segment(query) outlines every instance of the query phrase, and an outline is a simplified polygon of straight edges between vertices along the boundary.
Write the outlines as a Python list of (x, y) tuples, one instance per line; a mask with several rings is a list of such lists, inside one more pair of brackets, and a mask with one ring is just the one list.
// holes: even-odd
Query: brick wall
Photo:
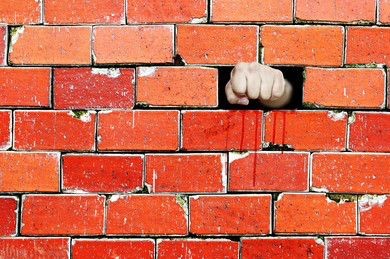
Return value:
[[(390, 107), (388, 66), (390, 62), (390, 0), (315, 1), (307, 0), (163, 0), (0, 0), (0, 259), (71, 258), (194, 258), (267, 258), (390, 259)], [(304, 68), (303, 103), (295, 110), (241, 110), (221, 108), (224, 85), (219, 85), (223, 70), (240, 62), (257, 62), (278, 67), (300, 67)]]

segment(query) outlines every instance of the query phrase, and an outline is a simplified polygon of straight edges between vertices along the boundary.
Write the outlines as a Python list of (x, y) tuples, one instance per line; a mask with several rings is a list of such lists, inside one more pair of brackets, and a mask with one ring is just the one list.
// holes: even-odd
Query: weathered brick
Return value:
[(11, 120), (12, 112), (10, 111), (4, 110), (0, 110), (0, 150), (5, 150), (11, 147), (11, 133), (12, 135), (11, 128), (12, 130)]
[(101, 150), (178, 150), (178, 134), (179, 113), (176, 111), (138, 111), (126, 111), (100, 112), (98, 122), (98, 149)]
[(271, 233), (271, 195), (217, 195), (213, 196), (190, 196), (190, 232), (194, 234), (207, 235), (227, 235), (250, 234), (263, 235)]
[(130, 23), (187, 23), (185, 22), (194, 23), (202, 23), (207, 21), (207, 12), (206, 8), (207, 2), (206, 0), (167, 0), (163, 1), (155, 0), (127, 0), (127, 22)]
[(226, 168), (227, 158), (225, 154), (172, 154), (168, 155), (156, 154), (151, 155), (146, 155), (146, 183), (150, 186), (151, 192), (188, 192), (192, 193), (203, 192), (226, 192), (227, 172)]
[(21, 230), (22, 235), (98, 235), (103, 233), (105, 196), (89, 195), (28, 195), (23, 197), (22, 225)]
[(374, 195), (365, 195), (360, 198), (358, 202), (359, 206), (359, 232), (365, 234), (390, 234), (390, 226), (388, 223), (390, 219), (390, 195), (372, 196)]
[[(141, 67), (137, 69), (137, 102), (146, 103), (153, 106), (209, 106), (214, 107), (218, 105), (217, 70), (212, 68), (180, 67)], [(191, 86), (190, 90), (188, 86)]]
[(93, 111), (84, 113), (83, 114), (64, 111), (15, 111), (15, 125), (14, 148), (18, 150), (94, 150), (95, 140), (95, 126), (96, 112)]
[(320, 106), (322, 106), (356, 108), (383, 108), (385, 103), (385, 72), (381, 69), (334, 69), (312, 68), (307, 68), (305, 71), (306, 79), (304, 83), (304, 102), (313, 103)]
[(131, 258), (154, 259), (154, 248), (155, 244), (153, 239), (138, 239), (134, 240), (114, 239), (75, 239), (72, 243), (72, 258), (75, 259), (103, 258), (108, 259)]
[[(0, 66), (6, 64), (6, 57), (7, 47), (6, 49), (7, 43), (7, 30), (5, 26), (0, 26)], [(0, 11), (1, 13), (1, 9)]]
[(1, 175), (0, 188), (0, 192), (59, 192), (59, 187), (60, 153), (46, 153), (24, 152), (0, 152), (0, 169)]
[(327, 198), (325, 194), (298, 194), (284, 193), (280, 195), (275, 203), (275, 233), (322, 234), (356, 234), (356, 224), (357, 202), (337, 202)]
[(91, 64), (91, 27), (81, 27), (77, 26), (73, 27), (53, 26), (24, 26), (11, 33), (13, 35), (11, 39), (9, 58), (11, 63), (19, 65), (74, 65)]
[(44, 15), (45, 23), (52, 24), (121, 24), (125, 23), (125, 0), (93, 0), (78, 2), (80, 1), (68, 0), (45, 0), (44, 7)]
[(187, 150), (259, 150), (261, 146), (262, 120), (263, 111), (249, 111), (245, 110), (239, 111), (182, 111), (182, 149)]
[(159, 259), (184, 258), (190, 255), (192, 259), (212, 258), (215, 259), (239, 259), (239, 243), (225, 240), (221, 240), (217, 239), (211, 240), (186, 239), (186, 240), (157, 240), (158, 248), (157, 246), (158, 255), (157, 255)]
[(285, 238), (267, 238), (245, 239), (245, 238), (241, 240), (242, 244), (241, 258), (244, 259), (260, 258), (275, 259), (285, 258), (296, 259), (323, 259), (324, 251), (324, 245), (321, 240), (316, 239), (312, 238), (295, 238), (287, 237)]
[(41, 9), (42, 1), (22, 0), (0, 0), (0, 23), (13, 24), (33, 24), (41, 22)]
[[(18, 202), (18, 198), (17, 197), (7, 196), (0, 196), (0, 236), (9, 236), (16, 235), (17, 233)], [(4, 258), (5, 257), (1, 257), (1, 250), (0, 252), (0, 258)], [(1, 243), (1, 238), (0, 240), (0, 245)], [(0, 246), (0, 251), (1, 249), (1, 244)]]
[(108, 201), (107, 214), (107, 223), (106, 232), (110, 235), (116, 234), (143, 235), (185, 235), (188, 233), (187, 224), (188, 219), (187, 217), (188, 211), (186, 198), (181, 198), (170, 195), (133, 195), (121, 196), (115, 195)]
[(390, 113), (374, 113), (354, 112), (355, 120), (349, 127), (350, 132), (349, 137), (349, 148), (354, 151), (361, 151), (384, 152), (390, 152)]
[(170, 25), (146, 25), (142, 26), (122, 26), (118, 27), (108, 26), (94, 27), (93, 38), (93, 48), (96, 64), (102, 64), (107, 63), (111, 64), (134, 63), (168, 63), (172, 62), (174, 39), (173, 40), (174, 27)]
[(229, 191), (259, 190), (266, 191), (308, 191), (308, 185), (309, 153), (295, 152), (261, 152), (259, 153), (253, 152), (243, 154), (229, 153)]
[(390, 0), (379, 0), (379, 22), (384, 24), (389, 23), (390, 23)]
[(367, 63), (385, 64), (390, 65), (390, 28), (376, 27), (348, 27), (347, 30), (346, 53), (346, 64), (369, 64)]
[(283, 111), (281, 112), (270, 112), (265, 115), (265, 142), (270, 142), (274, 144), (287, 144), (296, 150), (344, 150), (346, 143), (347, 113), (320, 112), (298, 111)]
[(135, 82), (134, 69), (130, 68), (59, 68), (54, 70), (54, 107), (58, 109), (113, 108), (124, 108), (129, 109), (133, 107), (134, 103), (134, 86)]
[(342, 27), (336, 26), (269, 26), (262, 26), (261, 31), (261, 43), (264, 47), (263, 57), (265, 65), (266, 64), (308, 65), (333, 66), (342, 66), (344, 31)]
[(0, 69), (0, 106), (10, 106), (43, 107), (50, 107), (51, 74), (50, 68), (17, 68), (5, 67)]
[(101, 193), (108, 192), (131, 192), (142, 188), (143, 184), (143, 157), (139, 155), (90, 155), (84, 154), (80, 155), (76, 154), (70, 155), (63, 155), (63, 188), (68, 191), (72, 192), (76, 192), (80, 191), (85, 192), (97, 192)]
[(389, 184), (390, 178), (390, 154), (379, 154), (334, 153), (324, 153), (322, 154), (312, 154), (312, 186), (316, 188), (320, 188), (328, 190), (330, 192), (351, 193), (390, 193), (390, 188)]
[(230, 26), (220, 25), (177, 25), (177, 34), (176, 41), (177, 47), (176, 52), (189, 64), (235, 64), (239, 62), (254, 62), (258, 60), (258, 38), (259, 30), (258, 26), (246, 25), (234, 25)]

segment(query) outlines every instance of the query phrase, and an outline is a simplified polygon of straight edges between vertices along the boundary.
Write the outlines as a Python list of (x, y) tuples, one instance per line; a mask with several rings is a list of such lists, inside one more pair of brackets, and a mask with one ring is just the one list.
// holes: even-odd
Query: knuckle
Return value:
[(239, 62), (235, 67), (234, 69), (237, 71), (242, 71), (246, 69), (247, 67), (247, 63), (243, 62)]

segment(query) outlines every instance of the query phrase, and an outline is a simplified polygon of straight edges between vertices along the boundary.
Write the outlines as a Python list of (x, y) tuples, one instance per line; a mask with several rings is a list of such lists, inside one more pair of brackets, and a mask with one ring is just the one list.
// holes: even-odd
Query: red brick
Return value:
[(15, 125), (14, 148), (18, 150), (94, 150), (95, 140), (95, 122), (96, 112), (92, 111), (83, 114), (80, 118), (76, 118), (77, 114), (75, 114), (71, 111), (15, 111)]
[(177, 47), (176, 52), (189, 64), (235, 64), (239, 62), (254, 62), (258, 60), (258, 38), (259, 30), (258, 26), (246, 25), (234, 25), (230, 26), (220, 25), (177, 25), (177, 34), (176, 41)]
[(212, 4), (212, 8), (211, 17), (212, 22), (292, 22), (292, 11), (293, 13), (292, 1), (287, 0), (275, 1), (270, 0), (264, 1), (251, 0), (247, 1), (223, 0), (213, 0), (211, 4)]
[(0, 169), (1, 175), (0, 188), (0, 192), (59, 192), (59, 187), (60, 153), (45, 153), (23, 152), (0, 152)]
[(308, 102), (313, 103), (319, 106), (341, 107), (356, 108), (383, 108), (385, 103), (385, 72), (381, 69), (334, 69), (308, 68), (305, 70), (306, 78), (304, 85), (304, 102)]
[(154, 240), (148, 239), (127, 240), (121, 239), (101, 239), (97, 240), (91, 239), (75, 239), (72, 244), (72, 259), (85, 259), (96, 258), (115, 259), (124, 258), (129, 259), (133, 258), (134, 259), (142, 258), (143, 259), (154, 259)]
[[(217, 70), (212, 68), (180, 67), (141, 67), (137, 69), (137, 102), (147, 103), (148, 105), (157, 106), (209, 106), (216, 107), (218, 103)], [(191, 85), (191, 89), (187, 88)]]
[(333, 66), (342, 66), (344, 31), (342, 27), (336, 26), (293, 26), (262, 26), (261, 33), (261, 43), (264, 47), (263, 57), (265, 65), (266, 64), (308, 65)]
[(275, 233), (322, 234), (352, 234), (356, 233), (356, 224), (357, 202), (336, 202), (326, 197), (326, 194), (293, 194), (283, 193), (278, 198), (275, 204)]
[(11, 147), (11, 126), (12, 128), (11, 121), (12, 111), (0, 110), (0, 150), (5, 150)]
[(163, 1), (155, 0), (127, 0), (127, 22), (130, 23), (187, 23), (185, 22), (195, 23), (206, 22), (207, 20), (206, 0), (167, 0)]
[(227, 235), (250, 234), (263, 235), (271, 233), (270, 224), (271, 226), (271, 195), (264, 195), (217, 195), (213, 196), (190, 196), (190, 232), (199, 235), (213, 235), (218, 234)]
[(139, 155), (91, 155), (83, 154), (81, 155), (75, 154), (63, 156), (63, 189), (73, 192), (81, 191), (84, 192), (97, 192), (101, 193), (108, 192), (131, 192), (142, 188), (143, 184), (143, 157)]
[(56, 109), (78, 109), (93, 108), (97, 109), (102, 108), (125, 108), (129, 109), (133, 107), (134, 103), (134, 69), (130, 68), (102, 68), (59, 68), (54, 70), (54, 105)]
[[(16, 235), (17, 233), (17, 228), (18, 198), (10, 196), (0, 196), (0, 236), (9, 236)], [(1, 251), (0, 254), (0, 258), (4, 258), (1, 255)], [(1, 243), (1, 238), (0, 240), (0, 245)], [(1, 244), (0, 246), (0, 251), (1, 249)]]
[(21, 231), (22, 235), (96, 235), (103, 234), (105, 196), (85, 195), (26, 195), (23, 200), (22, 223), (22, 227)]
[(185, 235), (188, 233), (187, 226), (187, 213), (187, 202), (185, 198), (180, 199), (172, 195), (167, 196), (157, 195), (135, 195), (119, 196), (115, 195), (108, 201), (107, 214), (107, 234), (151, 235)]
[(33, 24), (41, 22), (41, 9), (42, 1), (22, 0), (0, 0), (0, 23), (13, 24)]
[(38, 107), (49, 107), (50, 105), (51, 75), (50, 68), (17, 68), (5, 67), (0, 69), (0, 106), (15, 106)]
[(21, 65), (74, 65), (91, 64), (91, 27), (74, 27), (52, 26), (26, 26), (13, 33), (14, 35), (11, 40), (9, 59), (11, 63)]
[(390, 65), (390, 28), (376, 27), (348, 27), (347, 30), (346, 53), (346, 64), (369, 64), (367, 63), (385, 64)]
[(367, 154), (345, 153), (335, 153), (327, 154), (323, 154), (313, 154), (312, 159), (312, 186), (318, 188), (324, 188), (331, 192), (336, 192), (347, 193), (351, 192), (356, 193), (390, 193), (390, 188), (389, 184), (390, 176), (390, 154)]
[(293, 152), (262, 152), (258, 153), (252, 152), (242, 154), (229, 153), (229, 191), (261, 190), (264, 191), (308, 191), (308, 185), (309, 153)]
[(262, 117), (262, 111), (249, 111), (245, 110), (241, 111), (215, 111), (186, 111), (182, 112), (182, 149), (187, 150), (257, 150), (261, 147)]
[(288, 237), (284, 238), (268, 238), (246, 239), (241, 239), (242, 245), (241, 259), (246, 259), (259, 258), (276, 259), (284, 258), (295, 259), (323, 259), (324, 251), (324, 245), (321, 240), (316, 239), (312, 238), (295, 238)]
[(20, 237), (18, 238), (6, 238), (0, 239), (0, 258), (25, 259), (69, 259), (69, 254), (70, 238), (36, 238)]
[(297, 0), (296, 5), (296, 18), (303, 20), (308, 20), (318, 22), (322, 21), (345, 22), (360, 22), (364, 21), (369, 22), (375, 22), (376, 3), (375, 0), (351, 0), (347, 1), (341, 0), (321, 1), (301, 0)]
[(355, 112), (355, 121), (349, 126), (350, 131), (349, 138), (349, 148), (354, 151), (362, 151), (385, 152), (390, 152), (390, 113), (373, 113)]
[(359, 201), (359, 221), (360, 225), (359, 232), (365, 234), (390, 234), (390, 226), (388, 223), (390, 220), (390, 195), (377, 196), (367, 195), (363, 195)]
[(270, 142), (276, 144), (287, 144), (296, 150), (345, 150), (347, 119), (347, 113), (320, 112), (298, 111), (300, 112), (289, 111), (284, 112), (271, 112), (265, 115), (265, 142)]
[(170, 25), (146, 25), (142, 26), (114, 26), (94, 27), (94, 32), (93, 49), (95, 57), (95, 63), (100, 64), (107, 63), (111, 64), (134, 63), (171, 63), (173, 54), (173, 38), (174, 28)]
[(326, 253), (327, 255), (327, 259), (343, 259), (347, 258), (354, 259), (388, 259), (390, 256), (390, 238), (382, 237), (327, 237), (326, 239), (327, 249)]
[(98, 128), (98, 149), (101, 150), (178, 150), (178, 133), (179, 113), (176, 111), (139, 111), (127, 111), (99, 112)]
[[(0, 26), (0, 66), (6, 64), (6, 56), (7, 50), (6, 48), (7, 36), (6, 34), (7, 30), (5, 26)], [(0, 11), (1, 13), (1, 9)]]
[(380, 0), (379, 3), (379, 22), (382, 23), (390, 23), (390, 0)]
[(159, 240), (157, 250), (159, 259), (184, 258), (191, 256), (190, 258), (193, 259), (211, 258), (216, 259), (239, 259), (239, 243), (230, 241), (214, 239), (215, 240), (207, 240), (187, 239), (185, 240)]
[(225, 154), (171, 154), (167, 155), (157, 154), (152, 155), (146, 155), (146, 183), (149, 184), (152, 192), (188, 192), (192, 193), (203, 192), (226, 192), (227, 173), (226, 168), (227, 159)]
[(125, 12), (124, 7), (125, 5), (124, 0), (92, 0), (80, 2), (72, 0), (45, 0), (44, 7), (44, 13), (45, 23), (52, 24), (121, 24), (125, 24)]

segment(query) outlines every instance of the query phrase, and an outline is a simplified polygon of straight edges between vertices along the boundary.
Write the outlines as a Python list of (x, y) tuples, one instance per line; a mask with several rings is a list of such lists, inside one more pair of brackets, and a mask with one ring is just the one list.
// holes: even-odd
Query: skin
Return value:
[(292, 94), (292, 88), (289, 82), (285, 80), (281, 71), (255, 62), (249, 63), (239, 62), (233, 69), (231, 73), (231, 78), (225, 88), (227, 99), (230, 104), (248, 105), (250, 99), (257, 99), (262, 104), (270, 108), (279, 108), (285, 106), (290, 101)]

